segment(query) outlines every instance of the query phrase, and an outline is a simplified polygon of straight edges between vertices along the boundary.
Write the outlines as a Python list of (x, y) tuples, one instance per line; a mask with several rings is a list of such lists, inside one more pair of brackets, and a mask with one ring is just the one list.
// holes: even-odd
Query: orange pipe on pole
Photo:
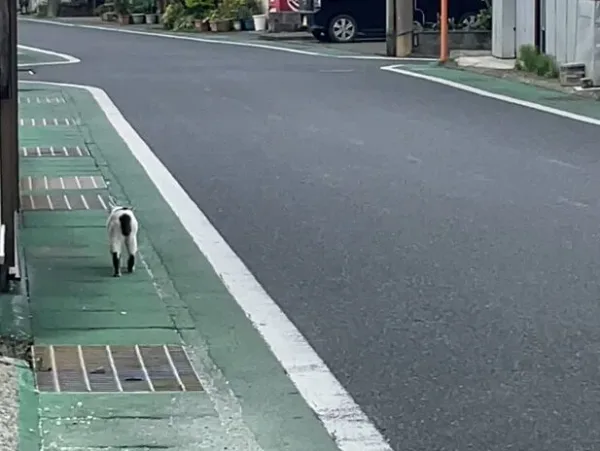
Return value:
[(440, 7), (440, 62), (445, 64), (448, 60), (449, 55), (448, 54), (449, 50), (448, 49), (448, 0), (441, 0)]

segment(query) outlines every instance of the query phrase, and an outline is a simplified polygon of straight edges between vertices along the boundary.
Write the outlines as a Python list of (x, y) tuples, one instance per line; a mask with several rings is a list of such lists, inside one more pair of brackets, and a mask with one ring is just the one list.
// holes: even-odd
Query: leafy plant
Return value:
[(132, 14), (141, 14), (146, 13), (147, 9), (147, 0), (132, 0), (131, 6), (131, 10), (130, 8)]
[(145, 0), (144, 3), (144, 13), (149, 14), (155, 14), (157, 9), (157, 6), (155, 0)]
[(114, 3), (114, 9), (117, 14), (123, 16), (130, 14), (130, 5), (128, 0), (115, 0)]
[(176, 1), (171, 3), (166, 7), (165, 11), (162, 16), (163, 26), (167, 29), (172, 30), (177, 22), (186, 15), (185, 6), (181, 3)]
[(185, 0), (185, 5), (189, 12), (196, 18), (204, 18), (209, 11), (214, 7), (214, 0)]
[(232, 2), (231, 6), (233, 10), (235, 19), (243, 20), (250, 19), (253, 14), (259, 14), (260, 10), (256, 1), (254, 0), (231, 0)]
[(539, 52), (539, 51), (534, 45), (525, 45), (520, 47), (518, 57), (515, 66), (516, 69), (535, 74), (541, 77), (553, 78), (557, 78), (559, 74), (558, 66), (555, 60), (550, 56)]
[(175, 22), (173, 27), (173, 31), (186, 31), (194, 29), (195, 16), (191, 14), (188, 14), (178, 18)]

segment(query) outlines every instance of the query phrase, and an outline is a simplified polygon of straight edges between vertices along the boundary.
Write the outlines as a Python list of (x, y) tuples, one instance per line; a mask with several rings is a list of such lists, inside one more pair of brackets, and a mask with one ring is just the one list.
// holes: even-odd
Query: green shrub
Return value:
[(539, 52), (535, 46), (531, 45), (524, 45), (519, 50), (519, 54), (515, 66), (516, 69), (535, 74), (542, 77), (553, 78), (558, 78), (558, 66), (553, 57)]
[(187, 14), (186, 13), (184, 5), (178, 2), (173, 2), (168, 5), (165, 10), (162, 16), (163, 25), (166, 29), (171, 30), (173, 29), (177, 21), (178, 21)]
[(214, 8), (215, 5), (214, 0), (185, 0), (185, 5), (189, 12), (197, 18), (203, 18), (207, 15), (210, 10)]
[(194, 24), (195, 16), (190, 14), (181, 17), (176, 20), (173, 27), (173, 31), (188, 31), (194, 29)]

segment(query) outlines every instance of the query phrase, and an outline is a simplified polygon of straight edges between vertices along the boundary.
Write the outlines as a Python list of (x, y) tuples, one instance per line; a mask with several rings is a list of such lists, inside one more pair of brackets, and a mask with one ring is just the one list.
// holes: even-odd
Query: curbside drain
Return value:
[(84, 210), (107, 210), (109, 203), (108, 197), (101, 194), (78, 194), (53, 193), (49, 194), (25, 194), (21, 195), (21, 203), (23, 211), (61, 211)]
[(20, 156), (25, 157), (77, 157), (90, 156), (88, 149), (83, 146), (68, 147), (64, 146), (56, 147), (52, 146), (48, 147), (41, 147), (38, 146), (34, 147), (20, 147)]
[(75, 118), (43, 118), (39, 119), (31, 118), (21, 118), (19, 121), (19, 125), (22, 127), (26, 126), (35, 127), (65, 126), (75, 126), (79, 125), (79, 120)]
[(33, 97), (31, 96), (19, 96), (18, 101), (19, 104), (62, 104), (67, 102), (63, 97), (53, 96), (46, 96), (42, 97), (38, 96)]
[(107, 187), (103, 177), (99, 176), (74, 176), (52, 177), (43, 176), (39, 177), (25, 176), (20, 179), (20, 187), (22, 192), (26, 191), (59, 190), (78, 190), (103, 189)]
[(42, 392), (95, 392), (110, 393), (195, 392), (204, 391), (183, 347), (171, 345), (157, 346), (133, 345), (135, 346), (33, 346), (32, 354), (38, 390)]

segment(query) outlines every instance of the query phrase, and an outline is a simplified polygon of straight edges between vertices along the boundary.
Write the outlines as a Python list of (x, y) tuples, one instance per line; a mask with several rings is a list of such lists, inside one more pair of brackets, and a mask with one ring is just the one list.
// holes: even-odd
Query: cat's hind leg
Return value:
[(133, 273), (135, 266), (135, 258), (137, 251), (137, 237), (134, 235), (129, 235), (125, 240), (125, 244), (129, 255), (127, 263), (127, 269), (128, 273)]
[(113, 271), (113, 277), (120, 277), (121, 273), (120, 272), (120, 257), (118, 252), (112, 252), (112, 260), (114, 273)]

